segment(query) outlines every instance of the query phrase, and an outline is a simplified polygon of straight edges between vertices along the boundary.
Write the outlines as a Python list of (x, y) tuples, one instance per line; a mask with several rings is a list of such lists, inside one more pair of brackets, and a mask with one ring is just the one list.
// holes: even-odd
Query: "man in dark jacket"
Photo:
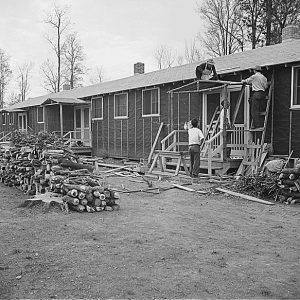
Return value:
[(257, 67), (253, 68), (254, 74), (248, 78), (243, 80), (242, 81), (243, 84), (247, 84), (251, 85), (252, 89), (252, 94), (249, 100), (250, 104), (250, 113), (252, 120), (252, 124), (251, 128), (253, 129), (258, 128), (263, 126), (263, 124), (259, 114), (261, 109), (261, 107), (266, 96), (266, 91), (268, 87), (267, 78), (261, 73), (263, 69), (259, 66), (255, 66)]
[(202, 80), (218, 80), (218, 74), (217, 74), (213, 59), (209, 59), (204, 63), (203, 63), (196, 67), (196, 75), (197, 79)]

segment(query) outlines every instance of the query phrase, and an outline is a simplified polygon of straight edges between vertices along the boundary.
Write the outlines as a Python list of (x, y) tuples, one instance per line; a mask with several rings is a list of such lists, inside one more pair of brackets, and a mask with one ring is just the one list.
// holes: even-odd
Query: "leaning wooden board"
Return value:
[(216, 188), (216, 190), (232, 195), (243, 198), (247, 200), (256, 202), (269, 205), (274, 205), (275, 203), (264, 200), (251, 196), (235, 192), (221, 188)]

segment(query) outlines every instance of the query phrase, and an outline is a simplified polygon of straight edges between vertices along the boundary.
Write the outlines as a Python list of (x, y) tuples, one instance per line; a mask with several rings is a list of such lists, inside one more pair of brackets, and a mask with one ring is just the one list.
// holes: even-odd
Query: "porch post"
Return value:
[(61, 136), (63, 136), (63, 107), (61, 102), (60, 104), (60, 126)]
[(224, 88), (224, 105), (223, 107), (224, 111), (224, 115), (223, 122), (224, 120), (223, 127), (223, 150), (222, 148), (223, 155), (223, 159), (224, 161), (227, 160), (227, 150), (226, 152), (227, 146), (227, 131), (228, 123), (227, 116), (227, 112), (229, 104), (228, 97), (228, 89), (227, 84)]
[(173, 131), (173, 103), (174, 95), (172, 91), (170, 94), (170, 117), (171, 115), (170, 122), (171, 120), (170, 125), (170, 130)]

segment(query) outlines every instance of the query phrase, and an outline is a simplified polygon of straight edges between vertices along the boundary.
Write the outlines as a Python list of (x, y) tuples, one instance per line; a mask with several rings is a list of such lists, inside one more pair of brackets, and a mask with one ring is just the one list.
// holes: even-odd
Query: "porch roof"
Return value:
[(167, 92), (170, 93), (183, 93), (198, 92), (210, 91), (224, 88), (226, 86), (233, 85), (237, 86), (241, 86), (243, 84), (240, 82), (225, 81), (219, 80), (198, 80), (187, 84), (173, 89)]
[(13, 108), (7, 107), (9, 108), (4, 108), (0, 109), (0, 112), (25, 112), (25, 110), (23, 109)]
[(40, 105), (55, 104), (86, 104), (86, 101), (80, 99), (74, 98), (60, 98), (50, 97), (52, 98), (48, 98)]

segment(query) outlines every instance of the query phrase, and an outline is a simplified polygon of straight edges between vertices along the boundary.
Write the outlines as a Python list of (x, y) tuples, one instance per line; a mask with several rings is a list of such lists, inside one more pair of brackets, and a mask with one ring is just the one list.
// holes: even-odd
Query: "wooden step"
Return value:
[(257, 132), (265, 130), (264, 129), (264, 127), (258, 127), (260, 128), (255, 128), (251, 129), (250, 127), (249, 131), (252, 132)]

